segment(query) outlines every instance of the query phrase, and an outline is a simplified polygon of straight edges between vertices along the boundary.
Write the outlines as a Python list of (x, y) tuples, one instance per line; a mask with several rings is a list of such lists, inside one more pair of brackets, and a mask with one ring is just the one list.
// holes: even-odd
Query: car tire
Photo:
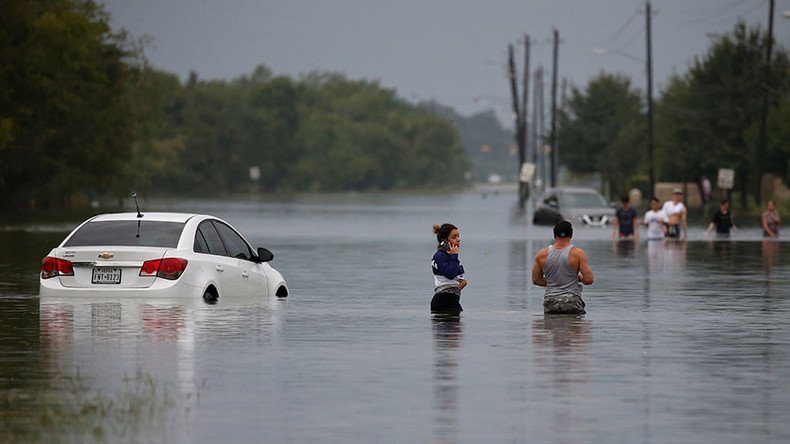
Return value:
[(208, 288), (204, 291), (203, 298), (204, 302), (211, 305), (216, 304), (218, 299), (218, 295), (217, 295), (215, 290), (212, 290), (212, 288)]

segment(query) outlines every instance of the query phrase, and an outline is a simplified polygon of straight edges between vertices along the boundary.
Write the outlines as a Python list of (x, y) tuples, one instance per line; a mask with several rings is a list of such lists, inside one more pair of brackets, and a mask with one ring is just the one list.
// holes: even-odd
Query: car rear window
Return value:
[(561, 194), (561, 199), (565, 207), (570, 208), (589, 208), (608, 207), (607, 202), (599, 195), (591, 193), (566, 193)]
[(67, 240), (63, 247), (96, 246), (142, 246), (176, 248), (185, 223), (175, 222), (149, 221), (98, 221), (86, 223)]

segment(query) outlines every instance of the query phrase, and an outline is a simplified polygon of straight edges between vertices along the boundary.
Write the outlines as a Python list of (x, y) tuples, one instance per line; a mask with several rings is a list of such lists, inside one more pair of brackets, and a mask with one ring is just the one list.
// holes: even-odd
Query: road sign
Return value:
[(259, 166), (251, 166), (249, 169), (249, 174), (250, 180), (255, 181), (256, 181), (260, 180), (261, 176), (261, 170)]
[(717, 184), (718, 188), (723, 189), (732, 189), (734, 185), (734, 169), (722, 168), (718, 170)]
[(521, 166), (519, 177), (519, 181), (522, 183), (526, 183), (531, 182), (533, 178), (536, 170), (536, 164), (529, 162), (524, 162)]

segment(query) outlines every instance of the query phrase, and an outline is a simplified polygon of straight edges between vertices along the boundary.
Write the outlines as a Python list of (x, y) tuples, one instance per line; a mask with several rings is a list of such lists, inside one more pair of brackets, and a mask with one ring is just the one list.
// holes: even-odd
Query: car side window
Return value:
[(209, 253), (209, 249), (205, 239), (199, 228), (196, 232), (195, 237), (193, 251), (197, 253)]
[(199, 231), (205, 239), (208, 249), (208, 253), (218, 255), (227, 255), (227, 251), (218, 233), (213, 224), (209, 221), (204, 221), (199, 226), (198, 232)]
[(251, 249), (241, 236), (240, 236), (230, 227), (220, 222), (215, 221), (214, 224), (219, 232), (221, 237), (225, 244), (228, 250), (228, 256), (234, 257), (240, 259), (250, 260), (252, 256)]

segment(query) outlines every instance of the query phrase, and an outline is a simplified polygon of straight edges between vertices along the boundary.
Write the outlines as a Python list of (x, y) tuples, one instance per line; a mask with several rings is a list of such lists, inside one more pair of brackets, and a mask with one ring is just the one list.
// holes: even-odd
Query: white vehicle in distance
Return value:
[(273, 254), (265, 248), (252, 249), (250, 245), (234, 228), (220, 219), (206, 215), (175, 213), (120, 213), (98, 215), (82, 223), (43, 259), (40, 277), (40, 296), (89, 296), (93, 295), (202, 298), (211, 304), (221, 297), (232, 296), (287, 297), (288, 287), (281, 274), (267, 263), (273, 259)]

